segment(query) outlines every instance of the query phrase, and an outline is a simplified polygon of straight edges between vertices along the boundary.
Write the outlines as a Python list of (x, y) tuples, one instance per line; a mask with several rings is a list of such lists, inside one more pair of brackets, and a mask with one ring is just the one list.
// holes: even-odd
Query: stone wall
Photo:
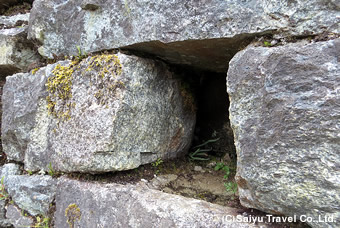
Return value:
[[(336, 1), (268, 1), (264, 0), (188, 1), (141, 1), (35, 0), (30, 14), (0, 16), (0, 77), (6, 82), (3, 88), (1, 83), (2, 103), (1, 138), (4, 155), (1, 169), (0, 202), (0, 227), (44, 226), (58, 227), (275, 227), (284, 225), (247, 222), (247, 214), (239, 210), (151, 189), (145, 179), (133, 184), (102, 183), (94, 180), (101, 174), (110, 175), (151, 163), (155, 166), (169, 159), (187, 155), (192, 143), (196, 121), (197, 107), (209, 109), (211, 122), (198, 121), (201, 127), (222, 122), (216, 128), (224, 130), (214, 135), (212, 128), (204, 136), (230, 134), (229, 119), (231, 123), (237, 155), (237, 172), (238, 196), (243, 207), (283, 216), (308, 216), (307, 224), (312, 227), (340, 227), (340, 176), (339, 172), (340, 126), (340, 76), (339, 65), (340, 41), (339, 37), (340, 7)], [(229, 138), (217, 145), (221, 151), (230, 151)], [(224, 82), (226, 77), (228, 95), (216, 85)], [(206, 89), (197, 96), (194, 86)], [(94, 175), (92, 180), (87, 179), (87, 175)], [(193, 76), (196, 84), (188, 79)], [(225, 218), (240, 218), (232, 221)], [(0, 1), (0, 8), (6, 4)]]

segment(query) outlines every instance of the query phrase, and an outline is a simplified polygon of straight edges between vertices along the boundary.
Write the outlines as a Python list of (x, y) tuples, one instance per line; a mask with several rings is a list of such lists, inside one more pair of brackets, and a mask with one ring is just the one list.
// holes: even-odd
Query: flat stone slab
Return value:
[(116, 55), (106, 54), (89, 57), (78, 63), (65, 61), (42, 68), (35, 73), (16, 74), (7, 78), (4, 88), (3, 102), (2, 133), (3, 149), (9, 160), (24, 161), (26, 170), (34, 171), (51, 169), (64, 172), (87, 172), (96, 173), (132, 169), (144, 164), (153, 162), (160, 158), (164, 160), (185, 154), (190, 146), (196, 119), (194, 100), (190, 92), (176, 75), (162, 62), (120, 54)]
[[(234, 131), (237, 154), (237, 180), (241, 204), (250, 208), (254, 208), (271, 213), (278, 213), (288, 215), (306, 215), (312, 218), (308, 223), (313, 227), (340, 227), (340, 152), (340, 54), (340, 39), (330, 41), (307, 44), (299, 43), (272, 48), (260, 47), (249, 47), (237, 54), (230, 63), (228, 73), (227, 84), (230, 101), (230, 115), (231, 125)], [(328, 221), (319, 222), (319, 215), (321, 219), (332, 218), (337, 222)]]
[(340, 33), (339, 5), (333, 1), (326, 2), (315, 0), (307, 2), (301, 0), (289, 1), (264, 1), (260, 0), (244, 1), (235, 0), (213, 1), (198, 1), (192, 0), (184, 2), (180, 0), (172, 1), (165, 0), (153, 1), (82, 1), (66, 0), (61, 4), (59, 0), (35, 0), (31, 12), (29, 31), (29, 37), (40, 41), (43, 45), (38, 49), (41, 55), (51, 58), (55, 55), (78, 55), (77, 45), (89, 53), (90, 52), (118, 48), (127, 48), (132, 50), (146, 52), (161, 57), (173, 63), (189, 65), (213, 71), (222, 72), (226, 71), (228, 62), (236, 52), (242, 49), (257, 35), (270, 34), (281, 34), (278, 36), (297, 36), (321, 33), (325, 31)]
[(59, 228), (69, 228), (71, 224), (75, 227), (102, 227), (106, 228), (113, 227), (173, 227), (222, 227), (227, 228), (231, 227), (235, 228), (256, 227), (260, 226), (246, 223), (227, 221), (226, 216), (228, 215), (232, 217), (237, 215), (235, 209), (215, 205), (204, 201), (191, 199), (180, 196), (164, 193), (156, 190), (148, 189), (144, 184), (136, 185), (103, 184), (84, 182), (68, 179), (63, 177), (59, 179), (56, 201), (55, 226)]

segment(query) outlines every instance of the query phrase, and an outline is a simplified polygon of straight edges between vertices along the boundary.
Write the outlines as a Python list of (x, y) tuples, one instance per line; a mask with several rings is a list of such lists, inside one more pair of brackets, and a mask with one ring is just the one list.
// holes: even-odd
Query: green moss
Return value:
[(81, 219), (81, 212), (79, 208), (76, 204), (71, 204), (66, 208), (65, 212), (65, 216), (67, 219), (67, 223), (69, 224), (70, 228), (74, 228), (75, 227), (74, 224), (76, 221)]

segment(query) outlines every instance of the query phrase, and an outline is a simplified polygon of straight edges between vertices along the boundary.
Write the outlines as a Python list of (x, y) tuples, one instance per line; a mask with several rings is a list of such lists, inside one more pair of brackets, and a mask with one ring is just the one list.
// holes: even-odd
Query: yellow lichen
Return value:
[[(76, 104), (71, 102), (72, 94), (73, 72), (80, 69), (79, 59), (72, 62), (67, 66), (57, 65), (52, 72), (53, 76), (49, 77), (46, 84), (48, 95), (46, 98), (47, 102), (47, 106), (49, 113), (60, 121), (69, 120), (71, 117), (71, 110)], [(125, 84), (116, 79), (122, 72), (122, 66), (117, 56), (113, 54), (103, 54), (101, 55), (97, 55), (87, 59), (85, 63), (87, 65), (86, 69), (82, 71), (82, 76), (90, 72), (91, 80), (90, 86), (95, 85), (99, 90), (93, 95), (98, 99), (98, 103), (102, 105), (107, 105), (108, 97), (118, 88), (123, 88)]]
[(72, 75), (74, 71), (74, 67), (79, 62), (71, 62), (70, 66), (63, 66), (59, 64), (52, 70), (53, 76), (49, 77), (46, 84), (47, 90), (49, 94), (46, 98), (47, 102), (47, 107), (50, 115), (52, 115), (60, 120), (68, 120), (70, 117), (70, 112), (71, 104), (69, 103), (72, 96), (72, 91), (71, 93), (72, 85)]
[(69, 224), (70, 228), (74, 228), (75, 227), (74, 225), (76, 221), (81, 219), (81, 212), (79, 208), (76, 204), (71, 204), (66, 208), (65, 212), (65, 216), (67, 219), (67, 223)]
[(100, 89), (93, 95), (97, 98), (99, 104), (103, 105), (107, 105), (108, 98), (114, 93), (117, 88), (124, 88), (124, 84), (116, 78), (122, 73), (122, 66), (117, 56), (112, 54), (104, 54), (91, 57), (88, 63), (88, 67), (84, 70), (83, 74), (94, 71), (94, 74), (92, 74), (92, 79), (94, 81), (89, 84), (93, 85), (97, 85), (95, 86)]
[(34, 68), (31, 72), (32, 76), (33, 75), (40, 69), (38, 68)]

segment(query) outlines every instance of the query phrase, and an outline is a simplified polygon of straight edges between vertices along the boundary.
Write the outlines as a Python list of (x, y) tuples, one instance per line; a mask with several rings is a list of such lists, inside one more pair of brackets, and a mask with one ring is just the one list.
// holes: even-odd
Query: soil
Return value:
[[(236, 208), (238, 213), (247, 216), (258, 216), (266, 218), (266, 213), (253, 209), (249, 209), (242, 206), (239, 201), (237, 192), (227, 190), (224, 184), (230, 182), (235, 183), (234, 178), (236, 170), (236, 162), (227, 155), (223, 158), (216, 157), (209, 155), (210, 161), (191, 161), (186, 157), (178, 158), (173, 160), (165, 161), (159, 160), (151, 164), (141, 166), (134, 170), (111, 173), (93, 175), (89, 174), (68, 174), (70, 178), (86, 181), (94, 181), (103, 183), (136, 184), (141, 181), (147, 184), (149, 188), (155, 189), (172, 194), (176, 194), (191, 198), (203, 200), (216, 204), (229, 207)], [(269, 224), (269, 227), (276, 228), (308, 228), (308, 225), (300, 222), (296, 223), (275, 223)], [(225, 171), (221, 170), (215, 170), (216, 164), (221, 162), (230, 168), (231, 172), (228, 179), (224, 179)]]

